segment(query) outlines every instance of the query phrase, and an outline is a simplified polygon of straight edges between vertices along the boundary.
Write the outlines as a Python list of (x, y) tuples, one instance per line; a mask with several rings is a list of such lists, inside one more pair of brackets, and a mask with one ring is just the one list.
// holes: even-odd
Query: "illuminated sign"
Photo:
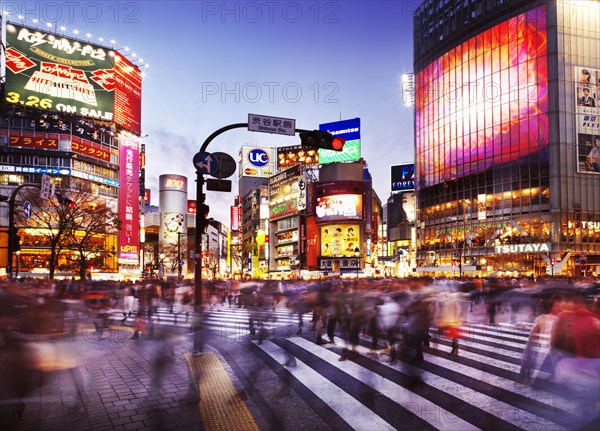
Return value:
[(415, 171), (414, 164), (402, 164), (404, 165), (392, 166), (391, 169), (391, 190), (394, 191), (411, 190), (415, 188), (414, 175)]
[(415, 76), (415, 100), (416, 178), (420, 189), (488, 170), (493, 166), (522, 163), (526, 160), (544, 160), (547, 167), (549, 134), (548, 108), (549, 100), (546, 18), (546, 6), (542, 5), (504, 21), (463, 42), (424, 67)]
[(151, 202), (151, 190), (149, 189), (144, 189), (144, 195), (143, 197), (144, 203), (149, 205)]
[(121, 184), (119, 191), (119, 212), (122, 222), (122, 226), (119, 232), (119, 251), (118, 258), (120, 262), (133, 264), (138, 262), (139, 233), (139, 205), (138, 201), (139, 193), (139, 154), (140, 146), (137, 138), (131, 138), (121, 135), (119, 139), (120, 163), (119, 167)]
[(179, 190), (186, 188), (186, 183), (185, 178), (181, 177), (167, 177), (165, 181), (164, 185), (162, 189), (169, 188), (171, 188)]
[(236, 206), (232, 206), (230, 207), (231, 225), (231, 230), (234, 231), (239, 231), (240, 229), (240, 225), (239, 221), (240, 217), (240, 207)]
[(268, 152), (260, 148), (256, 148), (249, 151), (247, 157), (250, 164), (256, 167), (262, 167), (266, 166), (269, 162), (270, 158)]
[(317, 222), (333, 221), (338, 220), (362, 220), (362, 195), (348, 194), (342, 194), (338, 195), (321, 197), (317, 198), (316, 210)]
[(277, 169), (280, 170), (302, 163), (306, 165), (315, 165), (319, 164), (319, 150), (315, 148), (308, 148), (301, 145), (294, 145), (296, 146), (278, 147), (277, 150)]
[(301, 191), (299, 182), (300, 176), (300, 166), (296, 165), (270, 178), (269, 179), (269, 207), (270, 219), (273, 219), (291, 215), (297, 213), (299, 197)]
[(338, 136), (342, 138), (346, 141), (342, 151), (336, 151), (324, 149), (319, 149), (319, 164), (325, 164), (337, 162), (355, 161), (361, 159), (360, 130), (360, 118), (352, 119), (329, 123), (320, 124), (319, 130), (327, 131), (334, 136)]
[(275, 149), (271, 148), (261, 148), (246, 146), (242, 146), (241, 153), (241, 168), (239, 171), (240, 176), (255, 177), (267, 178), (273, 175), (275, 172), (276, 167), (275, 162)]
[(524, 244), (502, 245), (495, 245), (495, 253), (500, 254), (528, 253), (534, 253), (551, 252), (551, 244), (547, 243), (535, 243), (533, 244)]
[[(577, 136), (577, 170), (581, 173), (587, 173), (600, 174), (600, 69), (578, 66), (574, 68), (574, 73), (576, 78), (575, 87), (575, 96), (573, 102), (575, 106), (575, 120)], [(593, 84), (598, 82), (598, 86)]]
[(360, 253), (361, 246), (360, 239), (360, 225), (356, 224), (335, 224), (333, 225), (321, 226), (320, 231), (321, 256), (356, 256), (357, 253)]
[(113, 121), (134, 133), (140, 134), (141, 106), (141, 70), (111, 49), (60, 35), (8, 22), (6, 26), (6, 101), (19, 106), (40, 108), (46, 111), (59, 112), (106, 121)]

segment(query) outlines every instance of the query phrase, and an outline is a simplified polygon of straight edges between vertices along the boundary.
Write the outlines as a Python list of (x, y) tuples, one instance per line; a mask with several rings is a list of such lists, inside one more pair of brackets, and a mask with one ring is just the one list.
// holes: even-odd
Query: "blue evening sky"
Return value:
[[(357, 117), (361, 119), (362, 154), (372, 175), (376, 192), (384, 203), (390, 194), (390, 165), (413, 162), (413, 110), (403, 106), (401, 75), (412, 71), (412, 14), (421, 0), (408, 1), (269, 1), (243, 2), (201, 1), (56, 1), (44, 2), (0, 1), (1, 9), (11, 12), (9, 19), (19, 23), (18, 15), (24, 15), (26, 24), (35, 25), (32, 18), (38, 18), (40, 29), (48, 22), (67, 27), (65, 34), (73, 36), (72, 29), (79, 29), (79, 38), (87, 40), (86, 33), (92, 33), (91, 41), (98, 42), (98, 37), (117, 40), (114, 47), (123, 53), (126, 46), (130, 49), (128, 58), (138, 64), (149, 63), (143, 83), (142, 104), (142, 127), (147, 155), (146, 186), (152, 190), (152, 204), (158, 205), (158, 177), (162, 174), (187, 175), (189, 199), (195, 198), (195, 169), (191, 160), (206, 138), (214, 131), (228, 124), (246, 122), (249, 113), (296, 119), (296, 128), (317, 129), (319, 124)], [(211, 143), (208, 150), (228, 152), (237, 160), (241, 145), (277, 147), (298, 144), (299, 137), (265, 134), (236, 129), (225, 133)], [(207, 192), (212, 216), (229, 225), (229, 207), (237, 190), (237, 173), (232, 176), (234, 194)]]

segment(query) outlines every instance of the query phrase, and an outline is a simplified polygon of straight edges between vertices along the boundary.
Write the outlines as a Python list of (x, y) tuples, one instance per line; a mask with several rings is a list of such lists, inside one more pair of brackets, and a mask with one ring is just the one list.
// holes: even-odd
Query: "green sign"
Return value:
[(361, 152), (360, 139), (346, 141), (342, 151), (336, 151), (324, 149), (319, 149), (319, 164), (325, 164), (339, 162), (358, 161), (361, 157)]

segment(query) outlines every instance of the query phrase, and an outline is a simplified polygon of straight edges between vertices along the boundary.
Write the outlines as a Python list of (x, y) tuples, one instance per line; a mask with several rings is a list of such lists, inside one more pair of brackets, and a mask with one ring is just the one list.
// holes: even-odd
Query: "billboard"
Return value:
[(247, 146), (242, 146), (241, 153), (241, 167), (239, 171), (239, 176), (268, 178), (275, 174), (276, 168), (275, 148), (267, 148)]
[(239, 231), (240, 229), (240, 207), (238, 206), (231, 206), (230, 209), (230, 221), (231, 231)]
[(321, 257), (330, 256), (336, 256), (353, 257), (360, 253), (361, 248), (360, 243), (360, 226), (357, 224), (332, 224), (320, 227)]
[(36, 29), (8, 22), (6, 29), (6, 100), (11, 104), (40, 108), (46, 111), (61, 112), (72, 115), (92, 118), (99, 121), (115, 122), (139, 136), (141, 132), (141, 71), (118, 53), (108, 48), (49, 32), (42, 32)]
[(585, 173), (600, 174), (600, 70), (588, 67), (577, 66), (573, 69), (577, 80), (575, 83), (575, 98), (574, 102), (577, 139), (577, 170), (581, 173)]
[(300, 174), (300, 166), (296, 165), (274, 176), (269, 179), (269, 218), (272, 220), (297, 213), (300, 191), (300, 181), (305, 181)]
[(414, 164), (402, 164), (404, 165), (391, 166), (391, 190), (394, 191), (412, 190), (415, 188), (414, 177), (415, 169)]
[(119, 232), (119, 250), (118, 257), (119, 263), (130, 264), (137, 264), (139, 252), (139, 204), (138, 200), (139, 196), (139, 157), (140, 145), (138, 139), (134, 137), (119, 136), (120, 165), (119, 212), (122, 222), (122, 226)]
[(341, 194), (337, 195), (321, 197), (317, 197), (316, 210), (317, 222), (322, 223), (322, 222), (348, 220), (362, 220), (363, 217), (362, 212), (362, 194)]
[(520, 165), (525, 160), (548, 161), (549, 124), (548, 115), (548, 74), (546, 18), (546, 7), (543, 5), (504, 21), (461, 43), (420, 70), (415, 77), (416, 100), (415, 98), (416, 177), (420, 189), (485, 171), (493, 166), (513, 164)]
[(355, 161), (360, 160), (361, 156), (360, 135), (360, 118), (354, 118), (354, 119), (322, 124), (319, 125), (319, 130), (329, 131), (334, 136), (338, 136), (342, 138), (346, 141), (342, 151), (336, 151), (324, 149), (319, 149), (319, 164), (325, 164), (339, 162)]
[(279, 171), (298, 164), (302, 163), (306, 165), (319, 165), (319, 150), (315, 148), (310, 148), (299, 145), (293, 145), (295, 146), (279, 147), (277, 149), (277, 170)]

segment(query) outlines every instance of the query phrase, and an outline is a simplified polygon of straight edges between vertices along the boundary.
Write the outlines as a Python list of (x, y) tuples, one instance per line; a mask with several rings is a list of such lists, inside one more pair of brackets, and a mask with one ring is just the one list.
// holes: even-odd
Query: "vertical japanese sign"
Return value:
[(118, 258), (120, 263), (136, 264), (138, 262), (139, 242), (139, 207), (138, 203), (139, 187), (139, 143), (138, 138), (121, 135), (119, 139), (120, 164), (119, 212), (122, 222), (122, 227), (119, 233), (119, 251)]

